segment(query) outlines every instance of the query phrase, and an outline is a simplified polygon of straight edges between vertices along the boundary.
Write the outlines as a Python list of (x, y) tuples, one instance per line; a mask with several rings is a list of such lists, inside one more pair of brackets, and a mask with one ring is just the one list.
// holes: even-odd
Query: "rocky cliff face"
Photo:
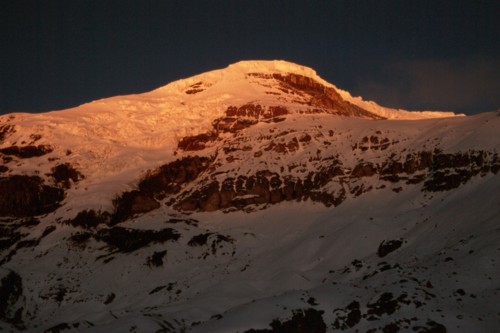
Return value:
[[(141, 180), (139, 189), (122, 195), (116, 202), (116, 214), (130, 217), (138, 213), (144, 213), (158, 208), (160, 203), (152, 198), (167, 198), (166, 203), (177, 210), (187, 212), (225, 210), (223, 211), (245, 210), (249, 207), (262, 208), (285, 201), (306, 201), (321, 202), (327, 207), (339, 205), (349, 197), (353, 198), (370, 191), (382, 190), (389, 186), (395, 192), (401, 191), (403, 187), (419, 185), (422, 192), (450, 191), (466, 183), (476, 176), (484, 177), (490, 174), (497, 175), (500, 169), (500, 160), (497, 153), (471, 150), (467, 152), (445, 153), (436, 149), (432, 151), (422, 151), (400, 155), (389, 155), (377, 163), (358, 161), (353, 165), (334, 157), (316, 157), (315, 169), (307, 168), (308, 160), (298, 164), (283, 166), (279, 172), (262, 169), (254, 173), (225, 178), (218, 176), (219, 172), (217, 165), (222, 158), (228, 161), (234, 161), (233, 157), (225, 157), (210, 158), (197, 156), (175, 161), (171, 164), (163, 166)], [(173, 164), (184, 164), (194, 160), (204, 160), (206, 163), (189, 163), (196, 177), (183, 178), (173, 183), (167, 173), (176, 170)], [(299, 139), (278, 146), (268, 139), (266, 154), (281, 155), (291, 154), (300, 148)], [(243, 149), (240, 153), (238, 160), (252, 160), (256, 154), (249, 149)], [(306, 171), (297, 176), (289, 172), (301, 165)], [(170, 184), (175, 184), (175, 192), (169, 189)], [(143, 184), (156, 184), (155, 188)], [(159, 177), (168, 181), (158, 181)], [(264, 156), (260, 151), (258, 158)], [(122, 213), (126, 206), (127, 213)], [(135, 199), (129, 199), (130, 194)]]
[(3, 194), (0, 198), (0, 215), (5, 216), (14, 216), (18, 217), (27, 216), (34, 216), (39, 215), (53, 211), (59, 207), (64, 197), (64, 190), (43, 184), (43, 180), (39, 177), (35, 176), (10, 176), (12, 177), (0, 178), (0, 190)]
[[(396, 193), (404, 188), (418, 186), (422, 192), (449, 191), (467, 183), (474, 177), (499, 174), (500, 162), (496, 151), (470, 149), (466, 151), (444, 152), (438, 144), (431, 150), (410, 149), (402, 141), (413, 140), (402, 132), (395, 136), (390, 130), (375, 130), (370, 134), (358, 138), (330, 128), (323, 128), (325, 113), (319, 111), (296, 116), (283, 106), (265, 106), (250, 103), (239, 107), (229, 106), (222, 117), (214, 119), (211, 132), (180, 138), (177, 148), (178, 154), (186, 156), (150, 171), (140, 182), (137, 190), (125, 193), (115, 201), (115, 215), (129, 217), (159, 208), (161, 202), (181, 212), (226, 211), (261, 209), (286, 201), (305, 201), (320, 202), (327, 207), (340, 205), (345, 199), (357, 197), (365, 193), (389, 188)], [(326, 94), (338, 103), (343, 103), (337, 93), (311, 79), (297, 75), (264, 75), (250, 74), (260, 78), (277, 80), (292, 89), (312, 95)], [(300, 121), (311, 122), (306, 130), (295, 124)], [(179, 166), (184, 166), (180, 178), (174, 180), (170, 173), (179, 174)], [(349, 114), (344, 110), (340, 114)]]
[(279, 90), (286, 94), (298, 96), (305, 98), (301, 103), (310, 106), (315, 107), (317, 112), (327, 112), (346, 116), (363, 117), (374, 119), (384, 119), (384, 117), (378, 115), (363, 109), (349, 102), (344, 100), (335, 88), (326, 86), (310, 77), (298, 74), (269, 74), (249, 73), (248, 76), (261, 78), (267, 80), (272, 80), (278, 83)]

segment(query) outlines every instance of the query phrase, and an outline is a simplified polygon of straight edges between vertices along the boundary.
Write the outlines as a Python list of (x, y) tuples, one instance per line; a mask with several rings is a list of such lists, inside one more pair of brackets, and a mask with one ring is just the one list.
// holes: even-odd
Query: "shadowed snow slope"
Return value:
[(498, 325), (498, 261), (500, 237), (499, 115), (491, 112), (465, 118), (451, 113), (417, 112), (390, 109), (354, 97), (320, 78), (312, 69), (283, 61), (246, 61), (172, 83), (145, 94), (107, 98), (71, 109), (40, 114), (13, 114), (0, 116), (0, 330), (8, 332), (128, 332), (401, 332), (494, 332)]

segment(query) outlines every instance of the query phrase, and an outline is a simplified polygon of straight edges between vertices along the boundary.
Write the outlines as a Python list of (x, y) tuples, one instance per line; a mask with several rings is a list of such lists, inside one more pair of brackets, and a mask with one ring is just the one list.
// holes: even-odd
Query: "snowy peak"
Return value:
[[(174, 95), (179, 97), (183, 94), (198, 95), (192, 98), (198, 102), (201, 98), (212, 98), (226, 102), (229, 98), (233, 103), (238, 102), (244, 104), (249, 101), (260, 100), (268, 100), (272, 103), (288, 103), (293, 104), (297, 102), (303, 105), (311, 102), (307, 99), (287, 98), (286, 94), (290, 93), (283, 89), (282, 84), (292, 82), (284, 82), (283, 78), (301, 78), (313, 83), (322, 90), (333, 92), (338, 95), (337, 99), (375, 115), (367, 118), (408, 119), (421, 119), (450, 117), (457, 116), (453, 112), (409, 111), (384, 107), (372, 101), (366, 101), (359, 97), (354, 97), (348, 92), (340, 89), (320, 77), (312, 68), (281, 60), (253, 60), (251, 61), (241, 61), (230, 65), (226, 68), (212, 71), (174, 82), (155, 91), (153, 95)], [(299, 88), (298, 95), (309, 92)], [(256, 80), (260, 77), (262, 79), (267, 78), (268, 80)], [(351, 116), (359, 116), (359, 114), (351, 114)]]
[(181, 80), (148, 93), (103, 99), (72, 109), (42, 114), (13, 114), (0, 117), (0, 295), (4, 295), (0, 313), (0, 332), (59, 332), (156, 331), (169, 332), (269, 332), (269, 322), (274, 330), (334, 332), (339, 330), (445, 332), (447, 327), (459, 332), (491, 332), (497, 328), (498, 265), (492, 258), (498, 257), (500, 164), (499, 149), (500, 116), (491, 112), (470, 117), (394, 121), (382, 118), (421, 118), (435, 115), (388, 109), (354, 97), (321, 79), (312, 69), (281, 61), (251, 61)]
[[(234, 63), (223, 69), (218, 69), (176, 81), (146, 93), (111, 97), (84, 104), (78, 107), (57, 112), (60, 116), (74, 118), (106, 118), (106, 114), (113, 113), (112, 118), (120, 120), (123, 116), (123, 112), (140, 113), (143, 117), (150, 119), (156, 115), (162, 117), (167, 114), (170, 118), (179, 119), (177, 113), (193, 115), (194, 118), (214, 119), (220, 116), (228, 106), (240, 106), (258, 101), (262, 105), (274, 106), (278, 105), (286, 107), (294, 113), (310, 113), (311, 108), (319, 108), (328, 113), (349, 116), (377, 119), (420, 119), (452, 117), (457, 115), (451, 112), (409, 111), (384, 107), (372, 101), (366, 101), (359, 97), (354, 97), (348, 92), (339, 88), (323, 79), (312, 68), (281, 60), (253, 60)], [(333, 98), (335, 103), (326, 101)]]
[(241, 61), (234, 64), (229, 65), (227, 68), (228, 71), (238, 71), (247, 74), (251, 73), (274, 74), (296, 74), (309, 77), (318, 81), (324, 84), (329, 84), (323, 80), (317, 75), (316, 71), (311, 68), (290, 62), (282, 60), (260, 61), (254, 60), (256, 61)]
[[(89, 190), (75, 192), (74, 195), (92, 199), (96, 206), (104, 206), (110, 210), (109, 196), (130, 189), (142, 173), (179, 158), (177, 154), (187, 154), (198, 150), (206, 156), (218, 149), (232, 149), (220, 145), (240, 145), (235, 138), (249, 140), (248, 146), (259, 144), (266, 155), (281, 150), (303, 152), (307, 142), (301, 142), (302, 135), (291, 138), (289, 142), (281, 142), (285, 135), (269, 140), (267, 130), (282, 133), (289, 131), (310, 131), (318, 136), (314, 141), (318, 147), (312, 145), (307, 157), (312, 159), (316, 148), (323, 151), (328, 143), (320, 137), (333, 137), (330, 131), (314, 129), (318, 126), (329, 126), (341, 129), (351, 126), (362, 128), (378, 124), (367, 124), (385, 118), (425, 118), (430, 114), (419, 114), (383, 108), (374, 103), (356, 99), (322, 79), (310, 68), (284, 61), (242, 61), (224, 68), (174, 82), (148, 93), (108, 98), (88, 103), (72, 109), (42, 114), (15, 114), (0, 116), (0, 126), (5, 130), (0, 146), (7, 153), (25, 149), (39, 151), (36, 162), (5, 156), (3, 169), (14, 173), (12, 165), (16, 163), (15, 173), (30, 173), (50, 174), (57, 165), (67, 163), (85, 172)], [(339, 140), (353, 146), (359, 143), (356, 138)], [(250, 156), (238, 157), (227, 154), (226, 158), (230, 160), (234, 158), (256, 160)], [(411, 128), (426, 128), (426, 124), (404, 124)], [(388, 120), (383, 126), (389, 129), (398, 125)], [(295, 123), (303, 123), (305, 127), (296, 128)], [(393, 141), (389, 135), (379, 139)], [(257, 142), (253, 135), (264, 138)], [(251, 154), (260, 154), (256, 148)], [(268, 156), (272, 162), (276, 156)], [(356, 123), (362, 120), (369, 123)], [(283, 149), (282, 144), (290, 145)]]
[(219, 69), (200, 74), (192, 77), (176, 81), (162, 88), (165, 88), (171, 86), (181, 86), (186, 83), (189, 85), (195, 81), (203, 81), (212, 85), (221, 81), (228, 81), (227, 83), (231, 82), (234, 84), (238, 81), (244, 81), (248, 74), (256, 73), (265, 74), (296, 74), (309, 77), (325, 85), (329, 85), (329, 83), (320, 78), (312, 68), (281, 60), (252, 60), (250, 61), (241, 61), (230, 65), (223, 69)]

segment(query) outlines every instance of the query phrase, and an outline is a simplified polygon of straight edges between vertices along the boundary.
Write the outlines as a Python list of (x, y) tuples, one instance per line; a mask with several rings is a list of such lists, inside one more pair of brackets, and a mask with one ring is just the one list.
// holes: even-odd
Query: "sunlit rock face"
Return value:
[(148, 93), (97, 100), (72, 109), (41, 114), (11, 114), (0, 117), (0, 332), (101, 332), (105, 331), (164, 332), (390, 332), (405, 331), (428, 332), (489, 332), (497, 329), (497, 245), (500, 241), (498, 229), (499, 148), (500, 117), (490, 112), (467, 118), (450, 113), (417, 112), (389, 109), (353, 96), (320, 78), (313, 69), (283, 61), (247, 61), (168, 84)]

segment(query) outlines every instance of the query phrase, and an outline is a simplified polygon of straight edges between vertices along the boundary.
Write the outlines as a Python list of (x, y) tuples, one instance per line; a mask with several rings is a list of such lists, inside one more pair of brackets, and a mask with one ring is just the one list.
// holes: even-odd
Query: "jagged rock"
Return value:
[(388, 241), (382, 241), (378, 248), (377, 253), (378, 257), (384, 257), (386, 256), (390, 253), (400, 248), (404, 241), (400, 240), (390, 240)]
[(196, 94), (205, 90), (205, 89), (199, 87), (201, 87), (203, 83), (202, 82), (198, 82), (190, 86), (190, 89), (186, 90), (185, 93), (188, 94)]
[(231, 204), (233, 200), (236, 196), (236, 192), (234, 188), (234, 179), (232, 178), (227, 178), (222, 182), (219, 194), (220, 204), (220, 208), (224, 209), (232, 206), (232, 204)]
[(270, 106), (268, 109), (258, 104), (249, 103), (244, 105), (240, 107), (231, 106), (227, 108), (226, 113), (226, 117), (244, 118), (265, 119), (270, 119), (286, 115), (288, 114), (288, 110), (282, 106)]
[(115, 209), (114, 214), (113, 212), (111, 223), (114, 224), (121, 222), (137, 214), (145, 213), (160, 207), (160, 204), (153, 198), (151, 193), (144, 193), (139, 190), (132, 190), (134, 191), (125, 192), (113, 202)]
[(227, 108), (226, 112), (226, 116), (229, 117), (245, 117), (259, 119), (264, 110), (262, 106), (257, 104), (247, 104), (238, 108), (234, 106), (231, 106)]
[(192, 181), (208, 168), (210, 164), (210, 159), (206, 157), (194, 156), (188, 156), (164, 165), (157, 169), (149, 172), (139, 183), (139, 191), (143, 193), (149, 193), (157, 195), (162, 194), (178, 193), (183, 185)]
[(223, 132), (236, 133), (242, 130), (258, 123), (260, 121), (267, 121), (274, 120), (278, 121), (279, 117), (288, 114), (288, 110), (284, 107), (280, 106), (271, 106), (267, 108), (260, 106), (262, 105), (249, 103), (240, 107), (230, 106), (226, 109), (225, 116), (214, 120), (212, 124), (213, 128), (212, 132), (192, 136), (188, 136), (181, 139), (178, 144), (178, 148), (185, 151), (196, 151), (205, 149), (209, 143), (218, 140), (218, 132)]
[(382, 117), (367, 111), (349, 102), (345, 101), (335, 89), (322, 84), (309, 77), (298, 74), (292, 73), (285, 75), (276, 73), (272, 74), (250, 73), (249, 76), (255, 76), (267, 79), (274, 79), (281, 83), (281, 90), (287, 93), (291, 91), (298, 95), (308, 95), (309, 99), (308, 104), (315, 107), (328, 110), (328, 112), (342, 115), (364, 117), (375, 119), (384, 119)]
[(149, 196), (145, 195), (143, 195), (139, 193), (139, 194), (134, 197), (130, 208), (132, 214), (138, 214), (148, 212), (157, 208), (161, 205), (153, 198)]
[(176, 241), (180, 238), (180, 234), (173, 229), (169, 228), (163, 229), (158, 231), (133, 229), (117, 227), (112, 227), (114, 228), (101, 229), (93, 236), (96, 240), (105, 242), (112, 248), (124, 253), (133, 252), (152, 243), (163, 243), (169, 241)]
[(434, 192), (439, 191), (447, 191), (456, 188), (470, 180), (472, 177), (472, 173), (467, 170), (455, 170), (455, 173), (450, 174), (447, 172), (435, 171), (437, 172), (432, 173), (431, 178), (425, 181), (424, 184), (423, 190), (428, 191)]
[(341, 189), (338, 193), (321, 191), (320, 188), (330, 180), (343, 172), (336, 166), (332, 166), (317, 174), (307, 176), (315, 180), (307, 179), (303, 180), (290, 177), (281, 178), (278, 174), (263, 170), (259, 171), (254, 175), (247, 177), (243, 176), (239, 176), (236, 181), (232, 178), (225, 179), (221, 187), (218, 181), (214, 181), (182, 197), (174, 207), (182, 211), (214, 211), (220, 209), (233, 208), (242, 209), (250, 205), (254, 205), (275, 204), (284, 201), (312, 199), (310, 200), (321, 202), (327, 206), (338, 205), (345, 200), (345, 191)]
[(95, 229), (100, 225), (104, 225), (109, 224), (110, 218), (110, 214), (107, 212), (102, 213), (100, 212), (96, 212), (93, 210), (85, 210), (78, 213), (74, 219), (64, 221), (63, 223), (71, 225), (75, 227), (81, 227), (84, 229)]
[(54, 179), (56, 183), (67, 189), (71, 188), (71, 182), (76, 183), (81, 180), (85, 178), (84, 175), (68, 163), (63, 163), (65, 164), (60, 164), (52, 168), (52, 173), (50, 174)]
[(242, 130), (258, 123), (258, 120), (248, 119), (243, 119), (231, 117), (224, 117), (215, 120), (213, 125), (216, 130), (225, 133), (236, 133)]
[[(187, 192), (181, 193), (182, 185), (193, 181), (208, 168), (210, 162), (208, 158), (188, 157), (175, 161), (147, 174), (139, 184), (139, 189), (124, 193), (115, 200), (114, 224), (136, 215), (144, 213), (159, 207), (158, 199), (162, 199), (168, 195), (178, 195), (168, 201), (176, 209), (183, 211), (215, 211), (221, 209), (243, 209), (250, 205), (259, 205), (276, 204), (284, 201), (299, 200), (310, 200), (323, 203), (327, 206), (337, 206), (347, 198), (346, 188), (354, 198), (374, 189), (360, 180), (366, 177), (374, 177), (397, 184), (403, 182), (409, 185), (424, 183), (422, 191), (447, 191), (467, 182), (475, 175), (500, 170), (500, 163), (493, 154), (480, 151), (472, 151), (464, 153), (446, 154), (438, 150), (409, 153), (403, 158), (396, 159), (393, 154), (384, 162), (377, 164), (361, 161), (350, 170), (344, 166), (338, 157), (330, 157), (315, 170), (311, 170), (303, 177), (284, 176), (264, 170), (258, 171), (255, 175), (231, 177), (219, 181), (206, 179)], [(300, 147), (301, 141), (295, 137), (288, 141), (276, 143), (270, 138), (263, 151), (281, 153), (292, 153)], [(260, 116), (262, 108), (244, 108), (243, 110), (233, 109), (234, 114), (241, 112), (245, 115)], [(246, 148), (235, 145), (224, 147), (224, 153), (229, 154), (235, 151), (252, 151), (251, 147)], [(340, 179), (341, 187), (336, 191), (322, 189), (336, 178)], [(380, 143), (384, 141), (375, 136), (366, 136), (361, 142)], [(396, 192), (402, 191), (404, 187), (395, 185), (392, 190)], [(285, 132), (277, 134), (281, 136), (291, 134)], [(216, 164), (208, 172), (216, 170)], [(289, 171), (297, 166), (290, 166)], [(228, 160), (232, 155), (226, 155)], [(386, 187), (382, 185), (378, 189)]]
[(40, 238), (44, 238), (45, 237), (57, 229), (56, 226), (52, 225), (51, 226), (47, 226), (44, 230)]
[(43, 180), (37, 176), (26, 176), (17, 175), (4, 178), (0, 178), (0, 216), (15, 216), (19, 217), (41, 215), (52, 211), (58, 208), (65, 195), (64, 190), (43, 184)]
[(336, 309), (332, 312), (335, 316), (335, 319), (332, 325), (334, 329), (339, 330), (345, 330), (351, 328), (355, 326), (360, 322), (362, 315), (360, 309), (360, 303), (357, 301), (353, 301), (344, 309)]
[(29, 158), (42, 156), (47, 154), (53, 151), (53, 148), (47, 145), (39, 145), (37, 146), (22, 146), (24, 147), (13, 146), (0, 149), (0, 153), (7, 155), (15, 156), (19, 158)]
[(351, 176), (354, 177), (358, 178), (365, 177), (370, 177), (376, 174), (377, 172), (377, 168), (373, 164), (368, 162), (364, 162), (364, 163), (357, 164), (352, 171)]
[[(380, 179), (396, 183), (404, 179), (407, 184), (417, 184), (424, 181), (423, 190), (432, 192), (441, 191), (447, 191), (458, 187), (467, 182), (474, 176), (480, 173), (485, 174), (489, 172), (496, 174), (500, 168), (495, 156), (484, 151), (478, 151), (460, 152), (447, 154), (435, 149), (434, 151), (423, 151), (412, 154), (407, 154), (404, 162), (396, 160), (390, 159), (382, 164), (380, 171)], [(418, 174), (411, 178), (407, 178), (418, 171), (426, 171), (426, 173)]]
[(86, 244), (92, 237), (92, 233), (88, 232), (79, 232), (74, 234), (69, 237), (69, 241), (74, 245), (81, 248), (84, 248)]
[(0, 144), (10, 135), (15, 132), (15, 127), (12, 125), (0, 125)]
[(214, 233), (203, 233), (205, 234), (194, 235), (188, 243), (189, 246), (202, 246), (207, 244), (208, 237)]
[(307, 143), (311, 141), (312, 139), (312, 137), (308, 134), (306, 133), (300, 137), (299, 142), (303, 143)]
[(323, 319), (323, 313), (325, 312), (311, 308), (304, 310), (295, 310), (291, 319), (283, 321), (276, 319), (271, 322), (271, 329), (251, 329), (244, 332), (246, 333), (304, 333), (309, 332), (322, 333), (326, 332), (327, 327)]
[(217, 133), (214, 132), (210, 133), (201, 134), (194, 136), (188, 136), (181, 139), (178, 144), (178, 148), (185, 151), (196, 151), (205, 149), (208, 143), (215, 141), (218, 137)]
[(172, 162), (162, 166), (156, 170), (148, 172), (144, 178), (139, 182), (138, 189), (123, 193), (113, 201), (115, 209), (112, 215), (112, 223), (115, 224), (125, 220), (136, 214), (146, 213), (159, 207), (160, 205), (155, 198), (161, 199), (170, 194), (175, 194), (179, 192), (182, 186), (194, 180), (209, 167), (209, 159), (205, 157), (193, 156), (195, 157), (186, 157)]
[[(30, 228), (39, 224), (41, 222), (35, 218), (30, 218), (28, 219), (23, 219), (19, 220), (11, 219), (3, 220), (4, 223), (0, 223), (0, 253), (10, 248), (17, 243), (24, 237), (28, 235), (24, 232), (20, 231), (21, 228)], [(9, 260), (10, 254), (4, 260), (0, 261), (0, 265)], [(43, 233), (41, 238), (44, 237)]]
[[(266, 122), (273, 121), (277, 122), (283, 120), (281, 117), (289, 113), (285, 107), (279, 106), (274, 106), (264, 107), (258, 104), (249, 103), (239, 107), (233, 106), (228, 107), (225, 112), (225, 116), (214, 120), (212, 124), (213, 126), (214, 133), (222, 132), (225, 133), (237, 133), (242, 130), (256, 124), (260, 121), (264, 121)], [(187, 139), (184, 138), (180, 141), (182, 142)]]
[[(224, 248), (224, 243), (229, 244), (234, 244), (234, 240), (231, 236), (224, 235), (217, 233), (210, 232), (208, 233), (204, 233), (193, 236), (188, 242), (188, 246), (195, 247), (203, 247), (207, 246), (208, 248), (201, 256), (201, 258), (206, 258), (209, 254), (216, 255), (218, 251)], [(222, 255), (226, 255), (231, 253), (223, 250)], [(234, 255), (234, 246), (232, 249), (231, 255)]]
[[(405, 172), (405, 169), (404, 164), (398, 161), (389, 160), (383, 164), (380, 171), (380, 175), (398, 176), (404, 172)], [(412, 172), (406, 172), (409, 173), (413, 173), (414, 171)]]
[(111, 304), (114, 300), (116, 298), (116, 294), (114, 293), (109, 293), (105, 301), (104, 302), (105, 305)]
[(214, 182), (202, 188), (200, 192), (201, 195), (199, 200), (200, 210), (209, 212), (218, 210), (220, 206), (220, 201), (219, 186), (218, 182)]
[(17, 303), (19, 302), (23, 294), (23, 286), (22, 279), (15, 271), (10, 271), (1, 279), (0, 290), (0, 319), (10, 323), (21, 329), (23, 328), (23, 324), (22, 320), (23, 316), (23, 307), (21, 306), (16, 308)]
[(163, 259), (167, 253), (167, 252), (165, 249), (164, 251), (154, 252), (147, 260), (147, 265), (151, 267), (159, 267), (163, 265)]
[(407, 299), (407, 295), (403, 294), (396, 298), (394, 298), (393, 294), (389, 292), (385, 292), (378, 298), (376, 302), (370, 303), (367, 304), (367, 314), (375, 317), (379, 317), (384, 314), (389, 315), (393, 314), (396, 310), (400, 308), (401, 304), (407, 304), (411, 303)]

